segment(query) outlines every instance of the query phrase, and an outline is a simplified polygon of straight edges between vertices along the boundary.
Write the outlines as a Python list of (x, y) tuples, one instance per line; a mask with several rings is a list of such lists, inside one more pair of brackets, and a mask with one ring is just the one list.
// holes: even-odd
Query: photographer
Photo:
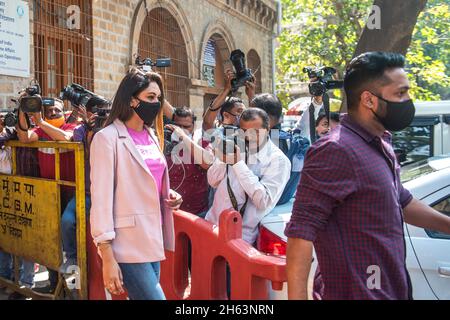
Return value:
[[(217, 127), (230, 126), (236, 126), (238, 123), (238, 118), (245, 109), (245, 105), (241, 99), (234, 97), (229, 97), (232, 92), (232, 82), (235, 78), (235, 74), (231, 70), (227, 70), (226, 74), (225, 87), (221, 94), (214, 100), (206, 111), (203, 117), (203, 131), (206, 132)], [(254, 82), (248, 81), (245, 83), (246, 93), (250, 101), (254, 95), (255, 86)], [(220, 120), (217, 124), (216, 120), (220, 113)]]
[(299, 130), (301, 135), (307, 139), (313, 144), (317, 140), (315, 132), (315, 124), (318, 119), (320, 113), (324, 113), (324, 109), (323, 98), (322, 96), (313, 96), (311, 102), (309, 102), (301, 108), (306, 111), (303, 113), (302, 117), (298, 122), (295, 129)]
[(220, 214), (225, 210), (233, 208), (241, 213), (243, 217), (243, 239), (253, 246), (258, 234), (258, 225), (264, 216), (274, 208), (279, 199), (288, 180), (291, 167), (289, 160), (273, 143), (269, 137), (269, 118), (266, 112), (255, 108), (244, 110), (240, 119), (240, 134), (244, 136), (243, 146), (236, 145), (234, 154), (228, 155), (218, 150), (218, 157), (208, 171), (208, 182), (213, 188), (217, 188), (212, 206), (206, 215), (206, 219), (218, 225)]
[[(48, 103), (43, 105), (43, 118), (41, 112), (26, 114), (19, 109), (18, 123), (16, 127), (19, 141), (23, 143), (30, 143), (38, 141), (71, 141), (73, 136), (73, 132), (75, 125), (66, 123), (63, 111), (63, 102), (58, 99), (45, 99), (54, 103)], [(41, 178), (54, 180), (55, 176), (55, 151), (51, 148), (39, 148), (37, 153), (40, 175)], [(60, 176), (61, 180), (70, 181), (75, 181), (75, 163), (74, 154), (71, 150), (60, 149)], [(73, 188), (64, 186), (61, 186), (61, 212), (73, 195)], [(37, 290), (43, 293), (52, 293), (56, 287), (57, 281), (57, 273), (49, 269), (50, 286)], [(33, 129), (29, 128), (27, 119), (28, 115), (32, 117), (33, 121), (38, 127)]]
[(213, 156), (209, 141), (202, 140), (195, 142), (193, 136), (195, 125), (195, 116), (192, 110), (185, 107), (175, 109), (174, 125), (167, 125), (166, 128), (173, 132), (170, 143), (174, 145), (173, 151), (166, 155), (166, 158), (169, 170), (170, 185), (181, 195), (184, 200), (180, 209), (204, 218), (208, 209), (208, 193), (209, 195), (207, 176), (207, 171), (213, 161)]

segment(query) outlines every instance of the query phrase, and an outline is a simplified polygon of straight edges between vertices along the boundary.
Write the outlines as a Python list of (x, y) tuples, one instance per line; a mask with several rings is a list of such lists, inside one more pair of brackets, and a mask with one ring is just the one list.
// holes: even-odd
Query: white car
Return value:
[[(450, 300), (450, 235), (428, 230), (405, 224), (405, 232), (407, 251), (407, 259), (406, 264), (412, 280), (414, 300)], [(443, 213), (450, 216), (450, 154), (431, 158), (402, 168), (402, 180), (405, 186), (414, 196)], [(289, 203), (276, 207), (274, 211), (265, 217), (261, 223), (257, 249), (271, 255), (285, 256), (287, 239), (284, 233), (285, 226), (290, 219), (294, 199)], [(284, 285), (283, 291), (270, 291), (271, 299), (280, 300), (287, 299), (287, 286)], [(316, 259), (315, 259), (310, 276), (310, 285), (315, 272)]]

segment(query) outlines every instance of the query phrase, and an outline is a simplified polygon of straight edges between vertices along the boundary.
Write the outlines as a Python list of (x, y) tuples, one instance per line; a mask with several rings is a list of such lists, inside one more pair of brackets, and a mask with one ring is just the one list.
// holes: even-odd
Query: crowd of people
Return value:
[[(392, 149), (390, 131), (400, 130), (410, 125), (415, 109), (408, 92), (409, 85), (404, 68), (404, 57), (399, 54), (372, 52), (357, 57), (347, 68), (344, 86), (348, 101), (348, 114), (340, 115), (324, 108), (322, 96), (314, 96), (297, 125), (289, 131), (282, 131), (283, 106), (279, 98), (271, 93), (255, 94), (255, 81), (247, 81), (244, 86), (249, 105), (232, 92), (233, 71), (226, 72), (225, 88), (206, 109), (200, 122), (189, 106), (172, 106), (166, 98), (163, 79), (155, 72), (131, 68), (120, 84), (109, 108), (110, 112), (101, 130), (93, 130), (97, 115), (92, 105), (77, 105), (70, 117), (65, 116), (63, 102), (57, 99), (40, 113), (26, 114), (20, 111), (15, 133), (1, 125), (1, 142), (16, 138), (24, 144), (39, 141), (72, 141), (84, 143), (85, 151), (86, 219), (90, 219), (90, 232), (102, 261), (104, 287), (112, 294), (117, 295), (127, 291), (130, 299), (141, 300), (166, 299), (160, 284), (160, 262), (165, 259), (165, 250), (174, 251), (173, 210), (181, 209), (217, 225), (223, 210), (234, 209), (242, 216), (243, 240), (255, 247), (261, 220), (277, 206), (295, 199), (291, 220), (285, 230), (288, 241), (287, 263), (289, 299), (306, 299), (313, 245), (317, 253), (318, 263), (316, 296), (325, 299), (411, 299), (411, 286), (406, 268), (403, 229), (404, 221), (450, 234), (450, 219), (413, 198), (399, 181), (399, 166)], [(65, 260), (59, 270), (50, 271), (49, 293), (55, 289), (58, 273), (68, 273), (69, 267), (77, 264), (76, 227), (76, 200), (73, 189), (61, 186), (61, 228)], [(22, 170), (47, 179), (55, 179), (54, 149), (40, 148), (36, 154), (24, 147), (21, 159), (34, 158), (35, 169)], [(74, 182), (74, 154), (61, 149), (60, 163), (61, 179)], [(380, 289), (366, 287), (367, 267), (378, 264), (382, 271)], [(22, 261), (21, 284), (32, 288), (34, 270), (32, 262)], [(0, 277), (12, 279), (10, 254), (0, 253)], [(1, 148), (1, 172), (8, 175), (8, 148)], [(30, 128), (27, 116), (35, 126)]]

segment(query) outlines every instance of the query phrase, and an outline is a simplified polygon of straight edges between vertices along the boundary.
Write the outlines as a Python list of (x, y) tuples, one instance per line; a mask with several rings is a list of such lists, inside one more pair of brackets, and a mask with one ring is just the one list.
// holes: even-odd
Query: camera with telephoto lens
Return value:
[(169, 58), (164, 58), (158, 59), (154, 61), (150, 58), (141, 59), (140, 55), (135, 55), (136, 57), (135, 61), (135, 65), (140, 69), (146, 72), (148, 72), (152, 71), (152, 68), (155, 67), (162, 68), (166, 68), (171, 66), (171, 59)]
[(109, 104), (109, 101), (102, 97), (86, 89), (80, 85), (74, 83), (69, 86), (65, 87), (61, 92), (59, 96), (61, 100), (66, 101), (64, 100), (70, 101), (73, 106), (77, 107), (82, 105), (88, 107), (93, 107), (95, 106)]
[(344, 82), (340, 80), (333, 80), (333, 75), (336, 74), (337, 70), (331, 67), (323, 67), (319, 68), (307, 67), (303, 69), (303, 72), (307, 73), (310, 79), (315, 79), (317, 80), (309, 84), (309, 91), (312, 96), (323, 96), (327, 91), (332, 90), (344, 88), (343, 87)]
[(236, 75), (235, 79), (231, 80), (232, 91), (235, 92), (241, 87), (245, 86), (245, 82), (254, 82), (253, 74), (251, 69), (246, 68), (245, 55), (241, 50), (235, 50), (230, 54), (230, 59), (234, 67)]

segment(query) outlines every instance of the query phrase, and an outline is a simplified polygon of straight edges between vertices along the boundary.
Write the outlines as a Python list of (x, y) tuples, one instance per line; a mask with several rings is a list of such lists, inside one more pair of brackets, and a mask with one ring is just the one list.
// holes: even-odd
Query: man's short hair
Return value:
[(239, 98), (235, 97), (232, 97), (228, 99), (222, 104), (220, 111), (220, 115), (223, 120), (223, 113), (226, 112), (231, 113), (232, 109), (237, 105), (235, 104), (243, 104), (243, 100)]
[(175, 116), (181, 118), (191, 117), (194, 123), (196, 121), (196, 117), (193, 111), (189, 108), (185, 106), (181, 107), (179, 107), (175, 108), (174, 113)]
[(281, 116), (282, 116), (283, 110), (282, 104), (279, 98), (275, 95), (267, 93), (263, 93), (255, 96), (251, 102), (253, 107), (258, 108), (263, 110), (270, 116), (276, 120), (280, 120)]
[(270, 129), (269, 124), (269, 117), (267, 113), (264, 110), (256, 108), (248, 108), (250, 109), (246, 109), (241, 115), (239, 120), (247, 122), (250, 121), (255, 120), (259, 117), (261, 119), (263, 124), (262, 125), (263, 128), (268, 130)]
[(348, 107), (349, 110), (358, 108), (362, 92), (373, 90), (374, 86), (385, 86), (391, 83), (391, 79), (385, 75), (385, 71), (396, 68), (404, 68), (405, 64), (405, 57), (399, 53), (381, 52), (369, 52), (360, 55), (351, 61), (346, 70), (344, 81), (344, 89), (347, 95)]
[(338, 123), (340, 122), (340, 114), (336, 112), (331, 112), (330, 115), (330, 120)]

